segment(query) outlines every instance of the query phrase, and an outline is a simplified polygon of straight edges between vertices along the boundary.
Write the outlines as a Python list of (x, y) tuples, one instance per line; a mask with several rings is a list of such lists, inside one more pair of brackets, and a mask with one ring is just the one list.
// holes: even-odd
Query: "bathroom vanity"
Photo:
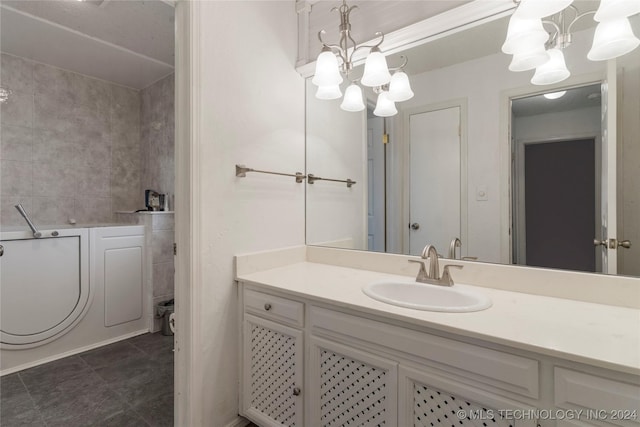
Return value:
[[(242, 331), (241, 346), (242, 359), (240, 404), (241, 414), (262, 426), (332, 426), (337, 425), (442, 426), (475, 425), (520, 426), (594, 426), (601, 425), (640, 426), (640, 310), (636, 307), (623, 307), (554, 296), (492, 288), (483, 284), (472, 287), (492, 300), (491, 308), (466, 314), (413, 310), (376, 301), (363, 293), (362, 287), (379, 280), (408, 280), (416, 266), (403, 267), (411, 257), (305, 247), (236, 258)], [(463, 263), (468, 270), (485, 268), (484, 277), (500, 277), (490, 271), (494, 266)], [(638, 297), (633, 285), (625, 289), (628, 298)], [(585, 293), (590, 293), (590, 283), (584, 284)]]

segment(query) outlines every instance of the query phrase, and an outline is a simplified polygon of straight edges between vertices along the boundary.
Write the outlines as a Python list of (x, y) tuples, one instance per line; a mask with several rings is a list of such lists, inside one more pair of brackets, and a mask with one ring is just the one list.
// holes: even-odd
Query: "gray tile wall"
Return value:
[[(143, 161), (141, 182), (143, 190), (150, 189), (173, 196), (174, 190), (174, 75), (172, 74), (142, 90), (141, 95), (141, 141)], [(170, 205), (170, 211), (174, 206)]]
[(151, 291), (152, 307), (150, 308), (154, 322), (152, 332), (160, 331), (162, 323), (161, 319), (156, 317), (156, 305), (160, 303), (174, 298), (174, 265), (173, 244), (175, 240), (174, 235), (174, 214), (159, 212), (142, 212), (138, 213), (118, 213), (116, 217), (117, 222), (127, 224), (138, 224), (145, 225), (147, 266), (145, 266), (147, 278)]
[(142, 172), (140, 134), (141, 99), (140, 92), (71, 72), (2, 53), (0, 60), (0, 85), (13, 91), (11, 98), (0, 106), (0, 225), (25, 225), (12, 205), (22, 203), (37, 224), (62, 224), (74, 217), (78, 223), (109, 222), (113, 220), (113, 212), (120, 210), (134, 210), (144, 207), (144, 195), (141, 183)]

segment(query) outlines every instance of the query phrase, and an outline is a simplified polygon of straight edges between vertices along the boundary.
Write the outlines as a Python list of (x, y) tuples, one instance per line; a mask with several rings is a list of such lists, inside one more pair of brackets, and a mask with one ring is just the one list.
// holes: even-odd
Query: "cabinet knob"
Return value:
[(264, 308), (266, 311), (270, 311), (272, 309), (272, 305), (269, 303), (265, 303)]
[(299, 396), (301, 392), (301, 389), (298, 387), (294, 387), (292, 392), (294, 396)]

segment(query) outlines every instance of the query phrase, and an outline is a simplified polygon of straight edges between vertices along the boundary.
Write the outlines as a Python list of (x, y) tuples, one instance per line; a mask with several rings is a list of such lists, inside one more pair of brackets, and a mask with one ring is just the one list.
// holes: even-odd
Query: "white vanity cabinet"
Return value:
[[(311, 418), (308, 425), (353, 425), (346, 423), (326, 424), (324, 418), (313, 417), (317, 407), (324, 407), (323, 403), (317, 403), (318, 388), (325, 385), (317, 382), (317, 347), (364, 362), (361, 366), (352, 363), (347, 374), (357, 377), (373, 367), (373, 374), (354, 385), (356, 394), (364, 381), (367, 385), (362, 394), (368, 400), (373, 393), (373, 404), (364, 403), (367, 422), (354, 424), (368, 426), (386, 425), (409, 426), (440, 426), (445, 427), (493, 425), (497, 427), (536, 426), (535, 420), (523, 420), (511, 421), (501, 418), (499, 410), (533, 411), (535, 406), (525, 403), (538, 401), (538, 361), (434, 335), (380, 321), (308, 304), (309, 322), (307, 329), (310, 333), (311, 348), (310, 363), (311, 378), (307, 384)], [(350, 390), (344, 394), (350, 396), (354, 391)], [(515, 399), (519, 394), (521, 401)]]
[(241, 407), (244, 414), (262, 426), (303, 426), (303, 361), (304, 357), (303, 336), (303, 304), (298, 302), (255, 291), (246, 290), (243, 295), (243, 326), (242, 349), (243, 364), (241, 394)]
[[(316, 252), (312, 246), (301, 251), (287, 249), (282, 252), (253, 254), (238, 257), (236, 263), (241, 309), (244, 325), (244, 362), (242, 401), (265, 385), (259, 380), (249, 381), (254, 374), (247, 360), (265, 351), (251, 346), (250, 326), (257, 323), (295, 338), (304, 354), (296, 353), (296, 372), (303, 380), (290, 381), (302, 390), (296, 403), (296, 423), (309, 427), (342, 426), (455, 427), (640, 427), (640, 336), (637, 332), (640, 309), (612, 304), (596, 304), (578, 299), (484, 287), (477, 289), (491, 298), (493, 305), (488, 310), (466, 313), (442, 313), (413, 310), (376, 301), (363, 293), (363, 287), (381, 280), (405, 280), (396, 270), (406, 264), (405, 259), (383, 255), (361, 254), (341, 250)], [(253, 407), (244, 402), (241, 412), (261, 427), (282, 425)], [(563, 276), (555, 277), (546, 284), (562, 284)], [(637, 280), (627, 283), (632, 289), (637, 289)], [(622, 292), (625, 298), (633, 298), (633, 292)], [(282, 361), (278, 359), (271, 365), (275, 370)], [(363, 269), (375, 263), (375, 271)], [(520, 276), (514, 271), (513, 280), (520, 280)], [(285, 265), (284, 258), (295, 260)], [(484, 265), (477, 274), (485, 274)]]
[[(494, 425), (498, 427), (536, 426), (535, 420), (501, 420), (498, 410), (532, 410), (538, 397), (538, 364), (535, 360), (445, 338), (318, 306), (311, 302), (258, 291), (250, 285), (241, 285), (243, 324), (242, 352), (243, 358), (241, 401), (242, 414), (262, 426), (404, 426), (473, 426)], [(303, 341), (307, 344), (303, 354)]]
[[(580, 414), (580, 423), (567, 420), (558, 423), (558, 427), (582, 425), (594, 426), (599, 425), (611, 425), (629, 427), (640, 427), (640, 384), (620, 381), (571, 369), (555, 366), (554, 371), (554, 402), (556, 406), (573, 414)], [(630, 380), (635, 379), (629, 375)]]
[(398, 362), (337, 343), (333, 341), (311, 336), (309, 350), (309, 363), (307, 370), (309, 377), (307, 389), (308, 420), (306, 425), (315, 426), (397, 426), (397, 382)]

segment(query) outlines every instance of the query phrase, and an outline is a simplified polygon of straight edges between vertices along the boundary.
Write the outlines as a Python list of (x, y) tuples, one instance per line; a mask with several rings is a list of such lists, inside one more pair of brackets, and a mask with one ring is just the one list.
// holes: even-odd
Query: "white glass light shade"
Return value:
[(521, 0), (518, 6), (517, 13), (524, 18), (541, 18), (549, 16), (561, 11), (570, 5), (574, 0)]
[(635, 14), (640, 13), (640, 0), (600, 0), (599, 8), (594, 16), (594, 20), (600, 22), (624, 18)]
[(531, 81), (532, 84), (537, 85), (545, 85), (557, 83), (564, 80), (570, 76), (570, 73), (566, 66), (563, 53), (559, 48), (555, 48), (548, 51), (550, 58), (548, 62), (538, 67)]
[(517, 72), (531, 70), (545, 63), (550, 59), (549, 54), (545, 50), (543, 45), (539, 45), (531, 50), (514, 54), (511, 62), (509, 66), (509, 70)]
[(318, 86), (332, 86), (339, 85), (343, 80), (339, 70), (338, 60), (335, 54), (329, 50), (323, 50), (319, 55), (316, 62), (316, 67), (314, 76), (312, 80), (312, 83)]
[(363, 97), (361, 87), (355, 83), (353, 83), (347, 87), (343, 101), (340, 107), (346, 111), (354, 112), (361, 111), (365, 109), (365, 105), (363, 101)]
[(414, 94), (410, 86), (409, 79), (406, 73), (402, 71), (396, 71), (392, 76), (390, 81), (389, 88), (388, 98), (395, 102), (400, 102), (405, 101), (412, 98)]
[(360, 81), (362, 85), (372, 87), (381, 86), (390, 82), (391, 78), (388, 68), (385, 56), (377, 49), (372, 49), (365, 62), (365, 66), (363, 76)]
[(509, 54), (514, 54), (532, 50), (533, 47), (544, 44), (548, 40), (549, 35), (544, 28), (541, 19), (524, 19), (516, 12), (510, 18), (506, 39), (502, 47), (503, 52)]
[(395, 115), (398, 112), (395, 106), (395, 103), (388, 98), (388, 92), (384, 91), (378, 95), (376, 106), (373, 113), (377, 116), (382, 117), (387, 117)]
[(595, 61), (607, 60), (615, 58), (625, 54), (631, 51), (640, 45), (640, 41), (633, 33), (629, 20), (625, 18), (601, 22), (597, 25), (594, 36), (592, 48), (587, 55), (588, 59)]
[(553, 99), (558, 99), (565, 95), (567, 91), (565, 90), (561, 91), (548, 93), (546, 93), (543, 95), (546, 99), (555, 100)]
[(331, 85), (329, 86), (319, 86), (316, 93), (316, 98), (324, 100), (331, 100), (340, 98), (342, 95), (339, 85)]

